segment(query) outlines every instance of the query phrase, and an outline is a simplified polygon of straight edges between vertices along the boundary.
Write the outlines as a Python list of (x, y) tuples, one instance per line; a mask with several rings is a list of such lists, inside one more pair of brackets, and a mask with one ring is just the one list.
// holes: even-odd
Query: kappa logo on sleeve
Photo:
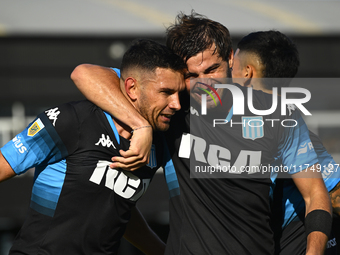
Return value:
[(58, 111), (58, 107), (52, 109), (45, 111), (45, 112), (49, 119), (53, 121), (53, 125), (54, 127), (57, 120), (58, 116), (60, 113), (60, 111)]
[(194, 108), (191, 106), (190, 109), (190, 113), (193, 115), (199, 116), (198, 111)]
[(296, 109), (296, 106), (293, 104), (287, 104), (287, 108), (289, 112), (289, 116), (291, 116), (293, 111), (297, 110)]
[(45, 127), (41, 120), (39, 119), (37, 119), (28, 129), (28, 131), (27, 136), (32, 137), (34, 136), (41, 130)]

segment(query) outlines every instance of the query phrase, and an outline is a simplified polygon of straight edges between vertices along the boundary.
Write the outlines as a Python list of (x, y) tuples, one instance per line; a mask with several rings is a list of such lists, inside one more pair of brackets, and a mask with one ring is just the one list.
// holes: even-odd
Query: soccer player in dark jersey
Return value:
[[(202, 162), (206, 168), (211, 162), (216, 161), (218, 154), (224, 158), (223, 162), (232, 166), (238, 164), (238, 169), (248, 165), (247, 160), (256, 168), (257, 163), (269, 163), (276, 153), (287, 156), (297, 150), (300, 142), (310, 143), (309, 136), (296, 134), (307, 129), (296, 110), (292, 114), (299, 119), (299, 128), (284, 130), (280, 127), (271, 130), (267, 124), (264, 131), (268, 135), (261, 143), (260, 137), (247, 137), (240, 127), (215, 133), (208, 124), (206, 118), (195, 118), (198, 109), (183, 107), (185, 109), (174, 116), (175, 125), (172, 125), (166, 135), (170, 153), (172, 160), (165, 165), (165, 173), (170, 193), (170, 231), (167, 245), (166, 254), (274, 254), (274, 242), (269, 223), (270, 215), (269, 200), (270, 178), (207, 178), (190, 178), (190, 155), (195, 163)], [(221, 78), (229, 77), (233, 59), (233, 55), (229, 33), (223, 25), (196, 14), (189, 15), (180, 14), (176, 24), (167, 30), (167, 45), (184, 59), (188, 68), (187, 78)], [(115, 108), (110, 101), (119, 93), (106, 78), (110, 70), (98, 66), (84, 65), (76, 68), (72, 76), (73, 80), (86, 97), (113, 113)], [(308, 202), (308, 212), (317, 208), (322, 209), (326, 218), (330, 218), (330, 203), (322, 180), (310, 178), (304, 182), (298, 181)], [(134, 160), (139, 164), (142, 160), (136, 147), (130, 149), (131, 158), (114, 158), (113, 166), (124, 164), (133, 167)], [(299, 164), (303, 161), (312, 165), (318, 161), (312, 148), (301, 161), (293, 157), (284, 157), (285, 163)], [(254, 92), (257, 109), (269, 109), (271, 97), (262, 92)], [(309, 242), (311, 248), (321, 251), (326, 240), (319, 238), (318, 233), (313, 232), (313, 236), (321, 243)], [(220, 104), (216, 109), (224, 111), (225, 115), (233, 115), (229, 108), (222, 108)], [(105, 76), (100, 77), (92, 71), (100, 69)], [(195, 89), (191, 96), (200, 99), (200, 94)], [(181, 101), (188, 104), (189, 98), (187, 94)], [(96, 85), (106, 94), (96, 93)], [(118, 118), (128, 122), (120, 111)], [(210, 99), (207, 105), (212, 108), (215, 104)], [(190, 90), (190, 80), (187, 79), (187, 90)], [(296, 135), (297, 139), (289, 139), (290, 134)], [(190, 125), (193, 120), (198, 121), (196, 126)], [(217, 93), (222, 95), (224, 91), (218, 89)], [(253, 138), (254, 142), (246, 141), (247, 138)], [(238, 85), (234, 85), (240, 90), (245, 90)], [(278, 139), (282, 134), (283, 144)], [(222, 101), (228, 105), (224, 100), (229, 98), (224, 96)], [(283, 118), (275, 113), (273, 117)], [(253, 175), (258, 177), (256, 169)], [(240, 115), (234, 118), (239, 121)], [(274, 145), (280, 143), (280, 148)]]
[[(150, 161), (147, 165), (133, 172), (109, 168), (110, 160), (113, 155), (119, 155), (119, 150), (128, 150), (130, 137), (143, 129), (149, 129), (155, 131), (166, 131), (169, 127), (171, 117), (180, 109), (179, 92), (185, 88), (183, 73), (186, 67), (182, 59), (165, 46), (150, 40), (139, 40), (134, 43), (125, 54), (122, 61), (120, 86), (128, 102), (136, 108), (149, 124), (131, 129), (89, 101), (73, 102), (50, 108), (42, 113), (22, 132), (1, 148), (0, 159), (0, 182), (22, 173), (35, 166), (35, 173), (30, 206), (28, 215), (11, 249), (10, 254), (80, 254), (117, 254), (120, 240), (123, 235), (146, 253), (158, 255), (164, 252), (164, 243), (148, 228), (135, 206), (137, 201), (145, 192), (158, 168), (163, 164), (163, 140), (160, 136), (160, 132), (154, 132), (154, 136)], [(132, 224), (128, 224), (132, 214)]]
[[(277, 31), (261, 31), (249, 34), (240, 40), (234, 56), (234, 63), (232, 73), (233, 78), (238, 77), (234, 80), (246, 86), (252, 85), (254, 89), (261, 90), (267, 93), (272, 93), (273, 84), (270, 79), (261, 79), (266, 78), (286, 77), (281, 79), (271, 79), (276, 81), (275, 87), (288, 86), (290, 79), (285, 78), (294, 78), (298, 70), (299, 62), (298, 52), (294, 43), (285, 35)], [(273, 197), (279, 201), (274, 200), (274, 218), (275, 236), (278, 240), (276, 253), (282, 255), (287, 254), (305, 254), (306, 250), (306, 242), (305, 227), (303, 223), (305, 209), (305, 205), (302, 197), (291, 179), (285, 180), (277, 180), (278, 184)], [(332, 157), (324, 147), (320, 139), (310, 131), (310, 137), (316, 152), (326, 187), (329, 192), (332, 199), (333, 212), (340, 216), (338, 210), (340, 203), (336, 198), (340, 195), (340, 171), (336, 171), (337, 165)], [(325, 254), (337, 254), (337, 241), (334, 236), (330, 236), (326, 249)]]

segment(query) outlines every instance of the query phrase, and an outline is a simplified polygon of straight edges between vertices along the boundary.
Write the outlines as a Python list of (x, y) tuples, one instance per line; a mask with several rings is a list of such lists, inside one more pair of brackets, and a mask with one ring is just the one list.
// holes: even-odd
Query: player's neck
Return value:
[(262, 87), (253, 87), (254, 90), (260, 90), (264, 92), (264, 93), (271, 94), (273, 93), (272, 90), (267, 89), (261, 86)]
[(253, 80), (252, 78), (251, 85), (251, 87), (255, 90), (260, 90), (266, 93), (271, 94), (272, 94), (272, 90), (265, 88), (265, 85), (262, 83), (264, 82), (263, 77), (259, 77), (255, 76)]

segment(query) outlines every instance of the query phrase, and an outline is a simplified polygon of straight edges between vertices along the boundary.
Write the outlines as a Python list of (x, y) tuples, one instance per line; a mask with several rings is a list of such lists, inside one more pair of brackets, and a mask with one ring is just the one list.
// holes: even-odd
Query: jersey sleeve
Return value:
[(321, 169), (322, 176), (324, 180), (327, 190), (330, 191), (335, 187), (340, 180), (340, 173), (339, 164), (336, 163), (333, 158), (327, 151), (322, 142), (318, 136), (311, 132), (309, 133), (310, 137), (314, 147), (316, 153), (318, 158), (318, 162), (320, 165), (318, 169), (316, 170), (320, 171)]
[(175, 169), (169, 150), (166, 140), (163, 134), (162, 133), (163, 143), (163, 150), (164, 154), (163, 155), (163, 163), (162, 165), (164, 172), (165, 179), (167, 184), (170, 198), (180, 195), (180, 189), (177, 176)]
[(293, 111), (290, 107), (289, 116), (287, 115), (280, 133), (282, 135), (278, 147), (278, 158), (286, 168), (290, 174), (293, 174), (301, 171), (317, 163), (318, 161), (314, 148), (309, 136), (309, 131), (299, 111), (294, 109)]
[(25, 172), (30, 168), (40, 165), (45, 165), (57, 162), (66, 157), (76, 149), (79, 129), (78, 119), (71, 104), (66, 104), (61, 106), (49, 109), (38, 115), (34, 121), (28, 125), (26, 129), (16, 136), (1, 148), (1, 152), (16, 174), (20, 174)]

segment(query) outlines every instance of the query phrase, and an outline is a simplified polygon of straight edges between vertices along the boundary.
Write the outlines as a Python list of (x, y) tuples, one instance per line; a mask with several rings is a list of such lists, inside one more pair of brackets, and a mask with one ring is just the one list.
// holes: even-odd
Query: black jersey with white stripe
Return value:
[(109, 168), (111, 158), (119, 154), (120, 149), (125, 150), (129, 149), (129, 141), (119, 135), (110, 115), (88, 101), (81, 101), (61, 105), (50, 109), (41, 114), (21, 133), (0, 150), (13, 169), (18, 174), (25, 172), (28, 168), (35, 167), (35, 175), (30, 206), (27, 218), (18, 235), (11, 250), (11, 254), (103, 254), (116, 254), (120, 241), (130, 217), (130, 210), (147, 189), (154, 174), (162, 163), (163, 141), (157, 137), (160, 135), (155, 133), (150, 162), (148, 165), (132, 172)]
[[(290, 107), (286, 114), (282, 117), (279, 109), (270, 115), (260, 116), (252, 114), (246, 106), (244, 115), (233, 115), (233, 108), (225, 108), (225, 115), (209, 116), (209, 110), (206, 116), (202, 116), (198, 105), (194, 103), (186, 110), (181, 110), (173, 119), (167, 135), (170, 159), (165, 166), (165, 174), (170, 194), (170, 231), (166, 251), (166, 255), (209, 254), (274, 254), (274, 244), (273, 235), (270, 225), (270, 212), (269, 195), (272, 173), (264, 168), (278, 158), (290, 167), (287, 171), (292, 174), (306, 168), (305, 163), (312, 165), (317, 162), (317, 157), (310, 143), (307, 127), (299, 113), (294, 107)], [(259, 91), (253, 91), (253, 106), (259, 110), (266, 110), (272, 107), (272, 96)], [(216, 116), (220, 119), (227, 119), (227, 123), (214, 126), (212, 121)], [(293, 126), (292, 122), (298, 124), (294, 127), (286, 128), (280, 124), (285, 119), (291, 119), (284, 124)], [(235, 85), (247, 96), (247, 92), (245, 88)], [(260, 120), (263, 125), (255, 124)], [(254, 125), (257, 130), (250, 128)], [(247, 125), (251, 119), (251, 125)], [(276, 120), (273, 124), (272, 118)], [(232, 120), (234, 125), (230, 126)]]

